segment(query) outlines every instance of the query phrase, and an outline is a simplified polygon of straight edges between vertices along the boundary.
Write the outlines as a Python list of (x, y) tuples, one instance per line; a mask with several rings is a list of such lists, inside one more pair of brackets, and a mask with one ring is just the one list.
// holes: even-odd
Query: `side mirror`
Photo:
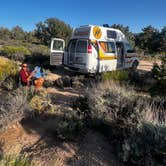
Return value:
[(129, 49), (131, 50), (127, 50), (127, 53), (136, 53), (136, 50), (134, 49)]

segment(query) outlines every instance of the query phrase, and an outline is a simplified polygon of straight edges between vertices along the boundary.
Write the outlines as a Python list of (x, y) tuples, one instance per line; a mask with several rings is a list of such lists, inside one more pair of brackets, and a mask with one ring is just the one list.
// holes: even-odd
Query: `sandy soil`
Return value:
[(159, 65), (161, 64), (161, 61), (160, 60), (154, 61), (149, 61), (141, 60), (139, 63), (138, 70), (147, 71), (151, 71), (152, 67), (153, 69), (153, 64), (156, 63)]
[(33, 164), (36, 166), (79, 166), (83, 165), (90, 166), (92, 165), (97, 166), (120, 166), (122, 165), (117, 159), (113, 153), (112, 149), (110, 149), (110, 146), (106, 139), (100, 134), (94, 131), (90, 131), (86, 134), (84, 138), (82, 138), (76, 142), (70, 142), (60, 141), (52, 137), (43, 135), (42, 137), (41, 134), (42, 132), (44, 135), (44, 132), (39, 124), (31, 123), (31, 127), (28, 125), (30, 130), (33, 126), (33, 130), (36, 126), (41, 133), (34, 132), (34, 130), (30, 131), (26, 128), (25, 128), (20, 125), (13, 127), (7, 131), (0, 135), (0, 140), (3, 141), (3, 146), (4, 154), (9, 155), (17, 154), (22, 154), (29, 157), (33, 157)]

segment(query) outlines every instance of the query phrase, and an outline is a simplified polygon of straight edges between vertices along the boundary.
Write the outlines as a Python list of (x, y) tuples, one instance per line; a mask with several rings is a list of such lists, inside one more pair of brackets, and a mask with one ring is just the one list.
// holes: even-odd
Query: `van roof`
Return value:
[(72, 32), (72, 37), (71, 37), (72, 39), (77, 38), (84, 38), (94, 40), (109, 40), (114, 39), (116, 41), (125, 41), (123, 40), (127, 41), (127, 39), (126, 39), (124, 34), (118, 29), (110, 28), (111, 27), (106, 27), (94, 25), (83, 25), (79, 27), (74, 29), (73, 34)]

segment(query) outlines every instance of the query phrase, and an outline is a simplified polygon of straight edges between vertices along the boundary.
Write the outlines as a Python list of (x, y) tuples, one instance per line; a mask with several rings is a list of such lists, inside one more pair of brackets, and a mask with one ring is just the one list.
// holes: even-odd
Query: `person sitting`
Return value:
[(33, 73), (34, 73), (33, 77), (34, 75), (34, 83), (35, 87), (37, 90), (41, 88), (44, 82), (44, 74), (42, 68), (40, 64), (38, 64), (34, 69)]
[(19, 73), (19, 76), (21, 80), (21, 85), (24, 86), (30, 86), (30, 80), (32, 76), (32, 73), (28, 70), (28, 66), (25, 62), (24, 64), (23, 62), (22, 67)]

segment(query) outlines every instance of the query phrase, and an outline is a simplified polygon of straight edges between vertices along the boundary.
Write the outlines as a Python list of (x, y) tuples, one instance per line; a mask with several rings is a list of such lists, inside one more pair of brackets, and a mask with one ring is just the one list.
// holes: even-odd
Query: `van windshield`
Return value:
[(99, 42), (99, 43), (101, 47), (105, 53), (115, 53), (115, 46), (114, 42)]

